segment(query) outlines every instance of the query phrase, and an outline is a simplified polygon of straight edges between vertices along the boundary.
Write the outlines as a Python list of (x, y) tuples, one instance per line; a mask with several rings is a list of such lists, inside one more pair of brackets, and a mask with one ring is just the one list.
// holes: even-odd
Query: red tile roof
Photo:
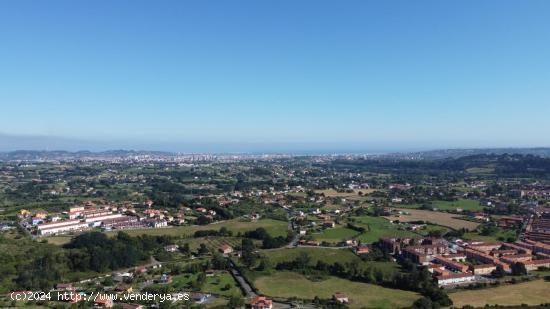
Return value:
[(253, 299), (252, 300), (250, 304), (252, 305), (250, 306), (261, 307), (267, 307), (265, 308), (272, 306), (272, 300), (269, 299), (263, 296), (258, 296)]

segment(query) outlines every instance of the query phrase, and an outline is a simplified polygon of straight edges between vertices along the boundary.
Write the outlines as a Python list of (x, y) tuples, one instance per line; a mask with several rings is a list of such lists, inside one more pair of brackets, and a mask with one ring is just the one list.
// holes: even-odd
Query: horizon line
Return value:
[(419, 150), (409, 151), (405, 150), (397, 151), (344, 151), (340, 150), (328, 151), (313, 150), (287, 151), (224, 151), (220, 152), (210, 151), (202, 151), (188, 152), (164, 150), (149, 150), (145, 149), (115, 148), (103, 150), (91, 150), (85, 149), (77, 150), (55, 149), (51, 150), (45, 149), (28, 149), (0, 150), (0, 154), (11, 154), (19, 152), (40, 153), (50, 153), (61, 152), (69, 154), (78, 154), (87, 153), (96, 155), (99, 154), (105, 154), (117, 152), (121, 152), (141, 154), (183, 155), (277, 155), (300, 156), (329, 156), (348, 155), (367, 156), (409, 154), (417, 154), (433, 152), (458, 151), (486, 151), (527, 150), (550, 150), (550, 147), (544, 146), (520, 147), (522, 146), (508, 146), (504, 147), (462, 147), (440, 148), (427, 148), (423, 150)]

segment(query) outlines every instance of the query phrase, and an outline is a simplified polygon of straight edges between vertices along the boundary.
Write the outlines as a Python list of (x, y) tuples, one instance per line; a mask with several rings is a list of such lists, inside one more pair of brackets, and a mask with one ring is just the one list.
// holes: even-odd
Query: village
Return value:
[[(360, 303), (386, 301), (389, 307), (403, 307), (434, 294), (427, 289), (437, 289), (449, 294), (440, 298), (438, 302), (460, 301), (459, 295), (475, 289), (507, 286), (515, 282), (541, 282), (550, 267), (548, 186), (536, 181), (518, 183), (513, 179), (493, 180), (468, 176), (463, 181), (408, 179), (371, 173), (332, 169), (332, 159), (323, 157), (288, 162), (269, 159), (258, 161), (214, 162), (183, 164), (170, 162), (108, 163), (100, 162), (89, 166), (84, 176), (78, 176), (82, 167), (70, 171), (67, 180), (52, 172), (38, 174), (32, 171), (41, 164), (5, 165), (2, 175), (7, 182), (6, 193), (25, 186), (48, 203), (7, 208), (0, 223), (8, 244), (22, 251), (20, 258), (34, 246), (44, 246), (69, 260), (76, 277), (48, 277), (46, 291), (59, 292), (65, 289), (79, 295), (94, 293), (110, 295), (160, 292), (164, 295), (189, 294), (188, 305), (208, 308), (233, 303), (254, 308), (318, 307), (330, 304), (358, 308)], [(110, 264), (107, 257), (114, 248), (125, 248), (128, 253), (133, 245), (143, 251)], [(425, 271), (429, 279), (421, 290), (412, 285), (398, 285), (399, 277), (404, 282)], [(13, 271), (10, 277), (31, 287), (35, 284), (28, 276)], [(112, 306), (149, 306), (149, 302), (121, 302), (119, 298), (113, 300)], [(241, 177), (245, 170), (250, 180), (242, 179), (227, 189), (227, 181)], [(24, 294), (30, 291), (11, 284), (10, 291)], [(338, 159), (353, 165), (363, 160), (351, 157)], [(96, 306), (111, 306), (110, 300), (97, 298)], [(364, 295), (353, 291), (359, 287), (378, 292)], [(327, 284), (320, 295), (312, 294), (316, 286)], [(280, 284), (286, 280), (296, 282), (295, 289)], [(91, 238), (93, 247), (88, 248), (83, 240)], [(62, 302), (86, 302), (76, 297)], [(104, 257), (94, 257), (95, 250), (102, 250)], [(320, 277), (319, 281), (309, 279), (310, 274)], [(296, 161), (304, 166), (296, 169)], [(135, 174), (136, 169), (148, 172)]]
[(32, 214), (28, 211), (24, 209), (20, 211), (19, 216), (22, 221), (22, 225), (32, 233), (38, 236), (48, 236), (81, 232), (95, 228), (105, 231), (118, 230), (148, 228), (163, 228), (167, 227), (169, 222), (173, 224), (181, 224), (185, 223), (184, 215), (171, 216), (164, 212), (150, 208), (152, 202), (145, 203), (145, 209), (138, 215), (132, 205), (119, 207), (106, 205), (96, 205), (92, 202), (88, 202), (83, 205), (71, 207), (66, 212), (60, 213), (47, 213), (43, 211), (36, 212)]

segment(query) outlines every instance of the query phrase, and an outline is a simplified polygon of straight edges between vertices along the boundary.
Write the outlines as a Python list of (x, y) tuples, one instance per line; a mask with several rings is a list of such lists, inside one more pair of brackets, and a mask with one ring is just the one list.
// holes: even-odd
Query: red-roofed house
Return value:
[(250, 303), (251, 309), (272, 309), (272, 300), (269, 299), (263, 296), (256, 296)]
[(233, 248), (230, 246), (226, 244), (223, 244), (219, 249), (220, 252), (224, 254), (229, 254), (233, 252)]
[(361, 246), (356, 247), (356, 254), (367, 254), (371, 251), (369, 251), (369, 247), (365, 245), (361, 245)]
[(349, 301), (348, 297), (343, 293), (336, 293), (333, 295), (333, 299), (338, 302), (343, 303), (348, 303)]
[(98, 306), (106, 308), (110, 308), (113, 307), (113, 302), (112, 298), (108, 295), (99, 295), (94, 301), (95, 305)]
[(56, 285), (56, 289), (60, 291), (70, 291), (74, 290), (72, 283), (59, 283)]

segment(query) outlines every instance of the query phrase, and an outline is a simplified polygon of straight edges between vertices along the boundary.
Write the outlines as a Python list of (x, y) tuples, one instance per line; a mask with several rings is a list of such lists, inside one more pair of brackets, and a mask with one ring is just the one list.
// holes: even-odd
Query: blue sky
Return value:
[(499, 146), (550, 146), (550, 1), (538, 1), (224, 1), (18, 1), (0, 1), (0, 149), (25, 148), (86, 148), (93, 149), (124, 148), (187, 151), (286, 151), (298, 150), (357, 151)]

